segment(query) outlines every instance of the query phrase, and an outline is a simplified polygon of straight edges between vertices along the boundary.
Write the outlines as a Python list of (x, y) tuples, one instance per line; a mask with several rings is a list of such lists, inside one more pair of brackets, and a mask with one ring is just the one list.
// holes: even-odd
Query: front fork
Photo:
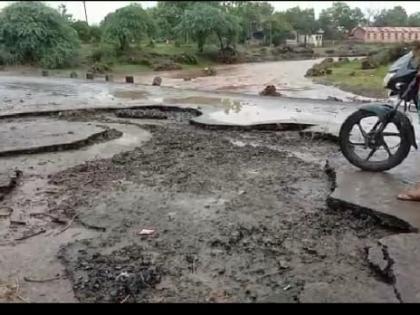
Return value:
[[(395, 108), (387, 104), (369, 104), (362, 107), (361, 110), (367, 111), (372, 113), (379, 117), (379, 120), (374, 126), (369, 133), (375, 132), (376, 136), (375, 135), (376, 140), (380, 136), (387, 126), (392, 120), (398, 111), (399, 103)], [(401, 131), (405, 133), (401, 136), (408, 137), (410, 142), (413, 147), (417, 149), (417, 145), (415, 137), (415, 133), (414, 128), (410, 120), (407, 115), (407, 120), (402, 121), (403, 126)], [(378, 131), (375, 129), (379, 127)], [(409, 124), (409, 126), (406, 125)]]

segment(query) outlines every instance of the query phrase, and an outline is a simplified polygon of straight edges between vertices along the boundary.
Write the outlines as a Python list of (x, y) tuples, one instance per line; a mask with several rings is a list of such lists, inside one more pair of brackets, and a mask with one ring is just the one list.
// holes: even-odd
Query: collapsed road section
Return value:
[[(23, 170), (22, 183), (4, 197), (2, 207), (10, 208), (20, 219), (20, 224), (14, 224), (5, 216), (1, 218), (1, 268), (10, 294), (1, 296), (2, 300), (13, 301), (23, 299), (33, 301), (130, 302), (322, 302), (399, 302), (412, 301), (413, 292), (403, 295), (397, 280), (377, 276), (379, 262), (372, 262), (372, 253), (380, 240), (393, 236), (396, 231), (409, 231), (406, 226), (384, 225), (381, 217), (368, 212), (348, 211), (344, 201), (330, 210), (326, 202), (341, 186), (338, 169), (331, 158), (331, 153), (337, 152), (332, 129), (319, 129), (302, 125), (274, 129), (264, 128), (200, 128), (185, 123), (197, 115), (189, 111), (169, 111), (156, 108), (113, 112), (91, 111), (88, 117), (82, 112), (54, 117), (58, 125), (84, 124), (87, 128), (115, 129), (121, 134), (78, 148), (67, 148), (63, 151), (13, 155), (0, 158), (2, 167), (9, 170), (15, 167)], [(60, 140), (85, 132), (82, 128), (71, 134), (64, 128), (57, 131), (53, 128), (41, 138)], [(8, 124), (27, 123), (42, 126), (43, 117), (8, 119)], [(324, 163), (329, 158), (335, 172), (335, 181), (325, 172)], [(15, 294), (15, 279), (20, 279), (19, 294)], [(32, 264), (21, 264), (26, 259), (31, 260)]]

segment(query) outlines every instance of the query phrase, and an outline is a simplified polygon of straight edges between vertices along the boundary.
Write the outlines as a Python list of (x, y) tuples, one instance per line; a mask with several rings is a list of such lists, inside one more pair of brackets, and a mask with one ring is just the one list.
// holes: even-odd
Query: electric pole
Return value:
[(83, 3), (85, 15), (86, 22), (88, 25), (88, 20), (86, 6), (86, 1), (82, 1)]

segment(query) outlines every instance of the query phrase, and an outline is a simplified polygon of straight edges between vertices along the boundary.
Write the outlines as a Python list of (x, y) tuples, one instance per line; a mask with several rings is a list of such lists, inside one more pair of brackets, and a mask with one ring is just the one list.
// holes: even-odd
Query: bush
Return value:
[(282, 46), (284, 47), (277, 47), (272, 49), (271, 52), (274, 56), (277, 56), (288, 53), (289, 51), (288, 47)]
[(149, 60), (145, 59), (143, 59), (139, 61), (139, 63), (140, 65), (151, 66), (152, 64)]
[(90, 67), (90, 71), (93, 73), (98, 73), (102, 74), (111, 70), (111, 65), (107, 63), (97, 62)]
[[(1, 43), (6, 56), (12, 55), (14, 63), (25, 64), (39, 64), (46, 68), (56, 68), (68, 66), (77, 61), (77, 55), (80, 44), (78, 38), (77, 32), (70, 26), (65, 17), (61, 16), (57, 11), (39, 2), (18, 2), (10, 5), (3, 9), (0, 16), (0, 33)], [(11, 59), (6, 61), (10, 63)]]
[(178, 55), (174, 57), (174, 61), (179, 63), (191, 65), (195, 65), (198, 64), (197, 58), (193, 55), (187, 54), (186, 53), (184, 54)]
[(96, 43), (100, 42), (102, 34), (102, 29), (98, 26), (90, 26), (90, 40), (92, 43)]
[(47, 69), (55, 69), (67, 67), (73, 67), (79, 64), (79, 55), (75, 53), (71, 55), (69, 55), (65, 48), (60, 49), (60, 47), (56, 47), (56, 49), (51, 50), (50, 53), (45, 53), (39, 61), (39, 65)]
[(179, 65), (179, 64), (168, 61), (164, 61), (164, 62), (159, 63), (154, 66), (153, 69), (155, 71), (164, 71), (179, 70), (183, 68)]
[(266, 47), (262, 47), (261, 49), (260, 47), (260, 53), (265, 54), (267, 53), (267, 48)]
[(14, 55), (10, 54), (10, 52), (6, 50), (2, 47), (0, 49), (0, 65), (15, 64), (17, 61)]
[(377, 68), (378, 65), (373, 62), (372, 61), (370, 58), (365, 58), (361, 60), (361, 69), (365, 70)]
[(369, 55), (367, 59), (362, 62), (362, 69), (372, 69), (377, 67), (381, 65), (386, 65), (396, 60), (408, 52), (409, 50), (408, 44), (399, 44), (399, 45), (386, 49), (379, 50), (375, 53)]
[(349, 63), (350, 61), (348, 57), (339, 57), (338, 62), (341, 63)]
[(90, 61), (94, 62), (109, 61), (113, 60), (116, 56), (114, 47), (110, 45), (102, 44), (100, 46), (94, 49), (89, 57)]
[(76, 31), (78, 35), (80, 40), (84, 42), (89, 42), (91, 38), (90, 29), (89, 25), (84, 21), (75, 21), (77, 22), (73, 22), (71, 25)]

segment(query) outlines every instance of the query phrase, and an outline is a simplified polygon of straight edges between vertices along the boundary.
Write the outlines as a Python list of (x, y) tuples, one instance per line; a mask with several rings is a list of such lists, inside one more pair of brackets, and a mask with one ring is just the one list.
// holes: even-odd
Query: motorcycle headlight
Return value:
[(393, 73), (387, 73), (387, 74), (384, 79), (383, 84), (384, 82), (384, 87), (387, 87), (390, 80), (394, 75), (395, 77), (395, 72), (391, 72)]

